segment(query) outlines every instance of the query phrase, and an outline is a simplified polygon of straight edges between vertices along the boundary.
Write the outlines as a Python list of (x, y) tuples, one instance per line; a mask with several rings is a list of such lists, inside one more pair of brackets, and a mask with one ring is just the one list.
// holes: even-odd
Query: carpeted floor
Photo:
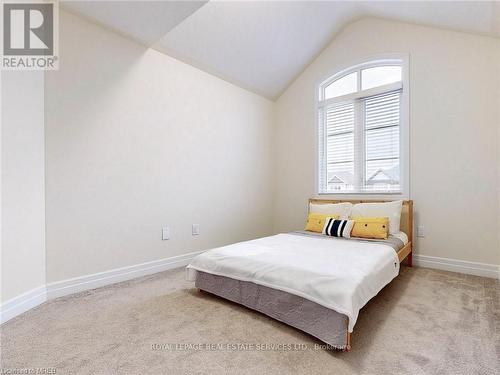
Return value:
[(198, 293), (189, 282), (184, 281), (184, 269), (174, 270), (48, 302), (1, 326), (1, 367), (6, 374), (8, 369), (45, 369), (57, 374), (253, 374), (500, 374), (500, 282), (496, 280), (420, 268), (403, 268), (400, 275), (362, 310), (353, 335), (353, 349), (346, 353), (329, 351), (319, 347), (320, 341), (260, 314), (205, 293)]

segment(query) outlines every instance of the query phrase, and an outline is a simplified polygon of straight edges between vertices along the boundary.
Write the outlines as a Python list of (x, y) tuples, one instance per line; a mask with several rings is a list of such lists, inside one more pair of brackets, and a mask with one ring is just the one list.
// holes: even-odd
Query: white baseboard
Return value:
[(466, 261), (422, 255), (414, 254), (413, 257), (413, 261), (414, 265), (424, 267), (443, 270), (460, 273), (500, 279), (500, 266), (491, 264), (482, 263)]
[(129, 280), (163, 271), (188, 265), (193, 258), (203, 251), (199, 251), (154, 261), (148, 262), (126, 267), (114, 269), (94, 274), (64, 280), (47, 284), (47, 295), (48, 299), (52, 299), (116, 283)]
[(47, 296), (45, 284), (41, 286), (36, 288), (15, 297), (2, 303), (0, 307), (0, 325), (11, 319), (43, 303), (47, 300)]
[[(199, 251), (163, 259), (111, 270), (52, 283), (41, 286), (7, 301), (0, 306), (0, 325), (5, 322), (43, 303), (48, 300), (128, 280), (180, 267), (185, 266), (196, 256), (203, 251)], [(414, 254), (413, 259), (416, 266), (431, 268), (480, 276), (500, 279), (500, 267), (496, 265), (443, 258)]]
[(1, 324), (43, 303), (48, 300), (120, 282), (180, 267), (185, 266), (196, 256), (203, 251), (199, 251), (163, 259), (97, 273), (51, 283), (41, 286), (7, 301), (0, 306), (0, 324)]

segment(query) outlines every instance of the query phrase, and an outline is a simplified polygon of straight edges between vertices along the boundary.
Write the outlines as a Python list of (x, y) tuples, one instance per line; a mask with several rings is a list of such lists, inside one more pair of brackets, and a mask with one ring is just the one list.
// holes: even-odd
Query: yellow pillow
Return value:
[(351, 218), (355, 221), (351, 234), (351, 237), (369, 238), (378, 239), (387, 239), (389, 232), (389, 218), (387, 217), (374, 218), (360, 217)]
[(309, 213), (305, 228), (306, 231), (309, 231), (321, 233), (323, 229), (326, 219), (327, 218), (332, 218), (337, 219), (340, 217), (337, 215), (333, 215), (314, 213)]

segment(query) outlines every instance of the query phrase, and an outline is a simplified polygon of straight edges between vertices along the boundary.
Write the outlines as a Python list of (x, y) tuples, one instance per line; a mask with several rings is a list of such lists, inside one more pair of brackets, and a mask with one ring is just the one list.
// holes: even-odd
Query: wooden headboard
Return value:
[[(401, 217), (400, 230), (406, 233), (410, 242), (413, 243), (413, 200), (403, 200), (402, 214)], [(349, 202), (354, 204), (359, 203), (367, 203), (386, 202), (389, 200), (353, 200), (349, 199), (341, 200), (335, 200), (316, 198), (309, 199), (309, 203), (319, 204), (338, 203)], [(308, 207), (309, 210), (309, 204)]]

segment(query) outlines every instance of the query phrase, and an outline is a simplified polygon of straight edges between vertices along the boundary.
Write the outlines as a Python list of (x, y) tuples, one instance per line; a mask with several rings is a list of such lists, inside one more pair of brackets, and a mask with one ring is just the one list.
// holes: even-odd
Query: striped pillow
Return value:
[(327, 218), (324, 225), (322, 233), (329, 236), (338, 237), (350, 238), (350, 235), (354, 225), (354, 220), (342, 220), (331, 218)]

